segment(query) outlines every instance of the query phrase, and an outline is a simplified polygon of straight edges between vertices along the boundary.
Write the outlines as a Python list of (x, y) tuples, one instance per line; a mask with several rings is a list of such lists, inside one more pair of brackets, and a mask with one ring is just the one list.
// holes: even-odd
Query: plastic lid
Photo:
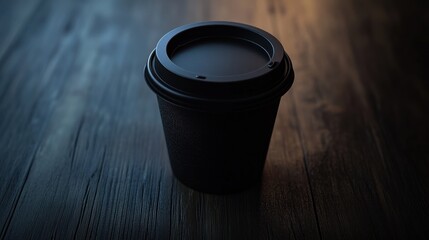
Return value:
[(145, 70), (145, 77), (148, 84), (156, 93), (165, 99), (181, 105), (196, 107), (208, 107), (237, 108), (258, 104), (270, 99), (280, 97), (291, 87), (294, 77), (292, 64), (279, 41), (269, 33), (251, 26), (232, 22), (200, 22), (179, 27), (169, 32), (161, 38), (148, 60)]

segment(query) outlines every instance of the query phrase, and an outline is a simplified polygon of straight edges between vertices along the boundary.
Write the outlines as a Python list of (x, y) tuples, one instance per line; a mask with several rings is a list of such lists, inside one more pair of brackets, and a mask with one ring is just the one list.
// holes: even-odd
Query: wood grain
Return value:
[[(154, 0), (58, 1), (50, 0), (30, 1), (0, 1), (0, 239), (84, 239), (88, 238), (115, 239), (429, 239), (429, 153), (429, 86), (423, 50), (429, 41), (427, 33), (428, 20), (425, 8), (417, 1), (267, 0), (230, 1), (222, 0)], [(222, 20), (243, 22), (265, 29), (279, 38), (293, 61), (296, 77), (294, 86), (282, 99), (261, 183), (246, 191), (230, 195), (210, 195), (191, 190), (175, 180), (170, 169), (156, 98), (143, 81), (143, 67), (150, 52), (164, 32), (191, 21)]]

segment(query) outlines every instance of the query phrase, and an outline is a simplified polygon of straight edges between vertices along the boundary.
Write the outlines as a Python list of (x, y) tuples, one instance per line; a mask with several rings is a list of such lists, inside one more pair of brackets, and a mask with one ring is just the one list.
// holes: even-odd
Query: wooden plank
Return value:
[[(427, 35), (423, 34), (422, 29), (429, 24), (424, 6), (420, 3), (414, 2), (407, 3), (399, 1), (391, 2), (369, 2), (364, 5), (356, 3), (344, 6), (351, 18), (349, 32), (350, 38), (358, 40), (351, 44), (356, 62), (366, 62), (368, 58), (373, 60), (360, 73), (362, 83), (367, 87), (368, 110), (374, 114), (374, 125), (372, 134), (382, 157), (383, 165), (374, 172), (378, 181), (376, 185), (377, 192), (382, 198), (382, 207), (388, 219), (388, 224), (394, 228), (395, 235), (401, 238), (427, 238), (429, 234), (429, 193), (428, 184), (429, 164), (427, 160), (429, 156), (425, 149), (429, 144), (429, 104), (426, 66), (422, 50), (425, 42), (429, 40)], [(362, 7), (369, 9), (364, 13), (359, 12)], [(365, 34), (357, 34), (364, 30)]]
[[(427, 95), (419, 95), (412, 97), (397, 97), (397, 94), (415, 94), (423, 91), (398, 85), (386, 88), (388, 84), (401, 82), (406, 76), (397, 75), (392, 69), (399, 69), (403, 65), (393, 49), (388, 49), (392, 36), (385, 27), (386, 23), (396, 28), (395, 15), (401, 13), (397, 5), (393, 5), (392, 9), (384, 8), (390, 5), (386, 2), (364, 2), (354, 3), (334, 1), (300, 1), (298, 5), (291, 1), (278, 1), (292, 10), (284, 14), (278, 14), (278, 22), (283, 24), (280, 28), (281, 40), (288, 41), (291, 57), (295, 60), (296, 78), (293, 93), (302, 138), (305, 159), (321, 233), (321, 238), (330, 239), (406, 238), (411, 236), (418, 237), (427, 236), (428, 208), (427, 174), (428, 168), (425, 153), (398, 152), (398, 148), (410, 148), (413, 144), (427, 145), (427, 125), (419, 121), (418, 127), (426, 133), (414, 133), (415, 138), (407, 144), (400, 138), (409, 135), (402, 131), (409, 116), (401, 114), (400, 110), (409, 111), (415, 115), (419, 113), (423, 122), (428, 120), (428, 106)], [(420, 75), (414, 71), (415, 75), (409, 76), (411, 83), (423, 88)], [(395, 115), (385, 113), (393, 108)], [(365, 30), (375, 27), (370, 33)], [(393, 140), (391, 134), (398, 134)], [(424, 168), (418, 169), (415, 165)]]
[[(39, 147), (41, 139), (47, 126), (46, 122), (54, 108), (54, 101), (61, 92), (58, 88), (63, 82), (53, 80), (63, 75), (63, 70), (70, 68), (71, 59), (65, 59), (61, 66), (57, 66), (59, 60), (58, 56), (60, 47), (58, 33), (63, 33), (62, 21), (45, 21), (47, 12), (41, 11), (31, 16), (27, 24), (19, 34), (20, 38), (15, 40), (13, 49), (8, 50), (8, 54), (1, 59), (0, 104), (0, 128), (2, 133), (0, 155), (2, 166), (0, 170), (0, 205), (0, 223), (1, 227), (0, 238), (4, 237), (11, 224), (15, 212), (23, 195), (23, 189), (28, 181), (30, 170), (35, 160), (35, 153)], [(37, 9), (43, 9), (52, 3), (46, 2)], [(65, 4), (58, 7), (70, 7)], [(55, 13), (50, 16), (56, 18)], [(9, 46), (9, 42), (2, 43)], [(28, 11), (24, 7), (22, 11)], [(63, 17), (69, 17), (66, 13)], [(15, 34), (15, 30), (11, 34)]]
[[(83, 5), (79, 3), (66, 5), (50, 3), (40, 14), (48, 16), (47, 26), (40, 24), (41, 34), (32, 32), (25, 39), (38, 37), (42, 39), (58, 35), (62, 38), (57, 49), (55, 66), (51, 77), (57, 82), (50, 88), (42, 89), (47, 93), (59, 91), (60, 95), (50, 99), (54, 103), (52, 115), (48, 120), (46, 132), (32, 158), (32, 164), (21, 190), (16, 205), (3, 236), (13, 239), (24, 239), (30, 236), (38, 238), (90, 237), (94, 235), (120, 238), (125, 234), (136, 234), (123, 227), (128, 225), (135, 233), (145, 234), (157, 227), (148, 215), (159, 212), (154, 201), (160, 186), (156, 184), (162, 171), (150, 171), (151, 162), (159, 169), (159, 154), (163, 154), (161, 141), (162, 137), (159, 116), (155, 115), (154, 102), (148, 98), (148, 90), (142, 79), (141, 73), (143, 60), (147, 57), (149, 44), (142, 41), (144, 32), (140, 31), (133, 41), (133, 48), (127, 49), (132, 31), (148, 25), (133, 25), (127, 29), (128, 9), (116, 12), (112, 10), (116, 7), (115, 2), (89, 2)], [(67, 14), (78, 6), (77, 16), (69, 21)], [(141, 20), (147, 19), (148, 10), (143, 15), (131, 16)], [(65, 69), (60, 65), (72, 58), (72, 63)], [(140, 223), (145, 223), (149, 229), (140, 229)], [(151, 155), (151, 143), (162, 148), (156, 147)], [(63, 28), (55, 28), (49, 29), (49, 23)], [(142, 165), (148, 157), (147, 168)], [(149, 133), (152, 128), (155, 132), (154, 137)], [(44, 44), (57, 43), (47, 40)], [(131, 58), (131, 62), (126, 61), (126, 57)], [(137, 207), (140, 211), (131, 211)], [(146, 182), (155, 183), (147, 186)], [(29, 44), (36, 43), (32, 39)], [(132, 201), (137, 201), (136, 207)], [(12, 98), (13, 94), (6, 96)]]

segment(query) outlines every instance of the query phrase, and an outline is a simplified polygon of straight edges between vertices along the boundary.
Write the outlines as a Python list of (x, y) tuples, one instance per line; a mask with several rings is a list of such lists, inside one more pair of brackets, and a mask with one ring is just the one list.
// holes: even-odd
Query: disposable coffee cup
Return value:
[(278, 40), (270, 34), (260, 29), (247, 25), (229, 22), (200, 22), (179, 27), (169, 32), (160, 39), (155, 49), (150, 55), (144, 72), (147, 84), (157, 95), (172, 171), (178, 180), (195, 190), (212, 193), (229, 193), (239, 191), (251, 186), (260, 180), (262, 173), (281, 96), (285, 94), (293, 83), (294, 75), (291, 61)]

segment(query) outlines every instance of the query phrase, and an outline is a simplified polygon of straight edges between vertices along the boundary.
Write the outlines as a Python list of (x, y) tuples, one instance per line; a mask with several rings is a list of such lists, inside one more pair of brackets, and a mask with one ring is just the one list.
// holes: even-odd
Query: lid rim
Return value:
[[(237, 82), (244, 81), (265, 75), (272, 70), (267, 66), (272, 62), (278, 62), (282, 61), (284, 52), (282, 44), (273, 36), (269, 33), (263, 30), (246, 24), (224, 21), (210, 21), (206, 22), (198, 22), (185, 25), (175, 28), (164, 35), (157, 43), (155, 50), (158, 61), (163, 65), (165, 69), (177, 75), (194, 80), (202, 80), (195, 77), (198, 75), (204, 75), (205, 77), (204, 82)], [(186, 31), (202, 29), (205, 27), (217, 27), (231, 27), (247, 31), (250, 33), (257, 35), (265, 40), (270, 46), (272, 50), (272, 54), (269, 54), (270, 60), (264, 65), (253, 71), (245, 73), (223, 76), (215, 76), (207, 74), (207, 76), (203, 74), (189, 71), (179, 66), (172, 61), (167, 50), (170, 41), (180, 34)], [(245, 40), (257, 45), (269, 53), (269, 51), (258, 43), (247, 39)]]
[[(235, 109), (258, 105), (271, 99), (280, 97), (286, 93), (292, 85), (294, 78), (294, 73), (291, 60), (284, 50), (280, 42), (272, 35), (260, 29), (248, 25), (237, 23), (215, 21), (217, 22), (202, 22), (185, 25), (172, 30), (162, 37), (159, 41), (155, 49), (151, 52), (144, 69), (144, 74), (146, 82), (153, 91), (161, 97), (180, 105), (195, 108), (221, 108)], [(240, 36), (247, 41), (246, 36), (249, 37), (248, 41), (252, 42), (266, 51), (270, 57), (268, 62), (262, 67), (248, 73), (240, 74), (233, 74), (229, 75), (216, 78), (210, 75), (201, 75), (185, 70), (174, 63), (170, 58), (168, 54), (168, 47), (169, 41), (185, 31), (191, 31), (196, 27), (202, 29), (207, 26), (214, 26), (218, 29), (208, 37), (217, 37), (217, 31), (222, 31), (219, 36), (224, 37), (229, 37), (230, 29), (226, 33), (222, 32), (224, 27), (240, 28), (241, 33), (232, 36)], [(197, 33), (203, 36), (209, 28)], [(175, 44), (180, 43), (181, 39), (176, 37)], [(191, 39), (196, 35), (191, 35), (184, 39)], [(269, 44), (272, 54), (266, 48)], [(261, 43), (262, 37), (266, 42)], [(218, 81), (221, 77), (224, 81)]]
[(185, 94), (177, 89), (173, 89), (170, 85), (164, 83), (150, 67), (153, 60), (154, 51), (150, 55), (148, 62), (144, 68), (144, 73), (145, 79), (149, 87), (159, 96), (181, 106), (197, 108), (227, 108), (229, 109), (246, 108), (262, 104), (272, 99), (283, 96), (291, 87), (294, 81), (294, 73), (292, 63), (286, 53), (285, 55), (288, 65), (281, 81), (274, 87), (260, 94), (244, 98), (225, 98), (221, 99), (217, 98), (203, 98)]

